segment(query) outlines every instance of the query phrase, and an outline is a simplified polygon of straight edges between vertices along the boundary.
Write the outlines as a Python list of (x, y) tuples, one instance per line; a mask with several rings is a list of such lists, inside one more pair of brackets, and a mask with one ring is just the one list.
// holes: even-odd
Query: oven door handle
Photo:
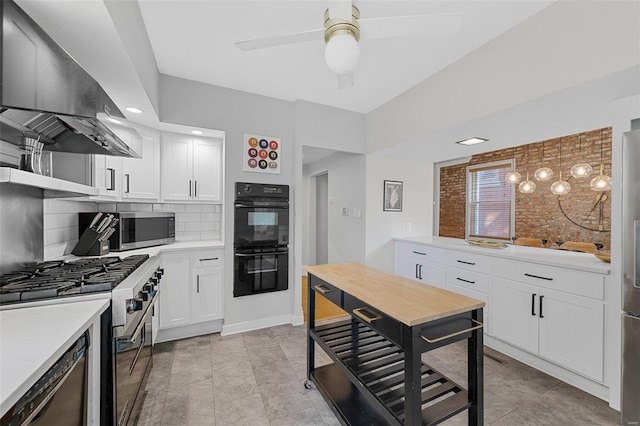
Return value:
[(265, 202), (261, 202), (245, 203), (237, 202), (233, 204), (237, 208), (271, 208), (279, 210), (289, 210), (289, 203)]
[(126, 341), (135, 342), (137, 339), (141, 331), (145, 325), (147, 317), (153, 313), (153, 307), (156, 301), (159, 294), (159, 289), (151, 300), (147, 308), (138, 325), (134, 331), (130, 335), (126, 335), (118, 338), (118, 340), (122, 340)]
[(265, 255), (275, 255), (288, 254), (287, 250), (283, 251), (263, 252), (250, 254), (240, 253), (233, 254), (237, 257), (255, 257)]

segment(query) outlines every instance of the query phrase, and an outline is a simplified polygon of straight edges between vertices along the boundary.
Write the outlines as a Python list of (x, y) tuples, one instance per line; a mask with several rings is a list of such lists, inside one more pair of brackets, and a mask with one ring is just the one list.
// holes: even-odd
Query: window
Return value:
[(467, 167), (467, 181), (466, 238), (484, 238), (504, 240), (509, 240), (513, 234), (515, 211), (515, 200), (514, 185), (505, 182), (505, 176), (512, 168), (512, 160), (470, 166)]

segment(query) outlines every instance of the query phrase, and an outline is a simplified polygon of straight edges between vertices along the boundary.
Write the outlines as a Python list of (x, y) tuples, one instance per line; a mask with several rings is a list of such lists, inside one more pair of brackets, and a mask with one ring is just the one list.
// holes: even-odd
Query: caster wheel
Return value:
[(310, 380), (306, 380), (304, 383), (304, 388), (308, 390), (312, 388), (312, 382)]

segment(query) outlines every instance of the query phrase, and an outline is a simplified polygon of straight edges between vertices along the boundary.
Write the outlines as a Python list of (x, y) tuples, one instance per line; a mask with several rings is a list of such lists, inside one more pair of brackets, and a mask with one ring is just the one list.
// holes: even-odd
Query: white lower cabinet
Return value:
[[(165, 268), (165, 275), (161, 282), (159, 304), (159, 334), (167, 334), (174, 338), (181, 338), (218, 330), (199, 327), (189, 328), (193, 326), (199, 326), (205, 323), (223, 318), (223, 249), (215, 249), (167, 253), (163, 253)], [(173, 330), (169, 333), (165, 330), (182, 326), (182, 330)]]
[(604, 365), (604, 306), (602, 302), (578, 295), (566, 293), (546, 288), (537, 287), (496, 277), (492, 281), (490, 289), (490, 298), (492, 322), (492, 336), (497, 338), (597, 381), (603, 381)]
[(396, 242), (395, 273), (401, 276), (419, 281), (422, 283), (445, 289), (446, 285), (446, 277), (445, 254), (446, 250), (427, 246), (422, 246), (412, 243)]

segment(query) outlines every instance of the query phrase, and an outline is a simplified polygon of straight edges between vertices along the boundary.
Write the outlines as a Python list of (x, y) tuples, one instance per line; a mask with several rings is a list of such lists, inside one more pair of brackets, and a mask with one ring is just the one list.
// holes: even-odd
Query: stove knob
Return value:
[(143, 301), (147, 301), (149, 298), (149, 294), (148, 292), (143, 290), (138, 293), (138, 297)]
[(150, 283), (144, 285), (143, 290), (143, 291), (148, 293), (151, 294), (154, 290), (154, 285), (152, 282), (148, 282)]
[(133, 312), (137, 311), (142, 310), (143, 304), (143, 300), (139, 298), (134, 298), (133, 300), (132, 298), (128, 306), (128, 310), (130, 313)]
[(157, 273), (158, 278), (162, 277), (163, 274), (164, 276), (164, 269), (162, 268), (158, 268)]

